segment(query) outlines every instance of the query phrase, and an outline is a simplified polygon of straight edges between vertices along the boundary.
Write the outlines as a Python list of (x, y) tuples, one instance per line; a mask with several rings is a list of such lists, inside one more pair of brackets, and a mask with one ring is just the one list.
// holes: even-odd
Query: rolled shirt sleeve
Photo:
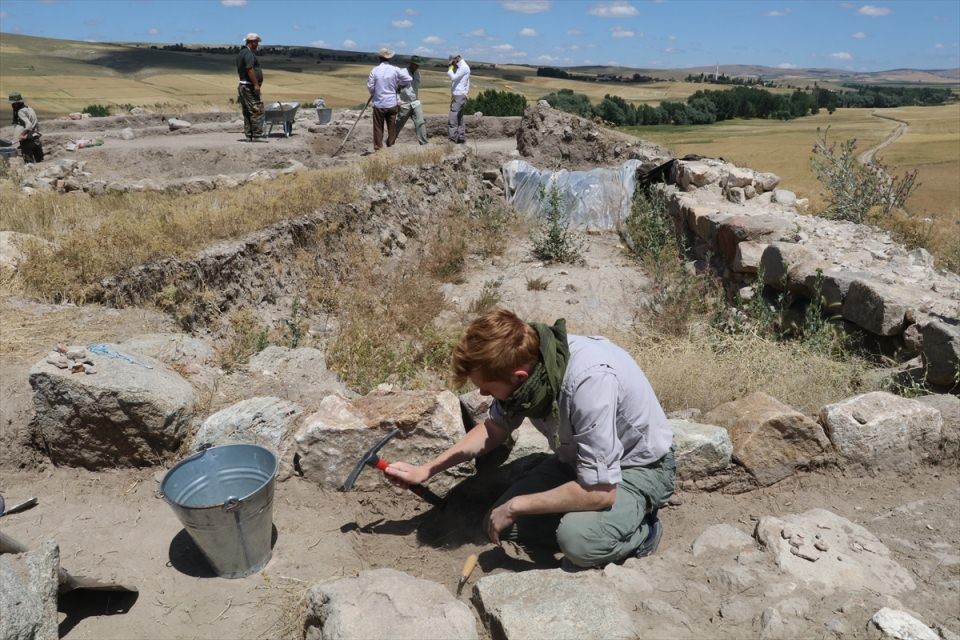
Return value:
[(612, 371), (602, 369), (585, 376), (576, 389), (570, 420), (577, 451), (576, 471), (579, 481), (585, 485), (608, 484), (618, 484), (622, 479), (620, 460), (623, 454), (623, 445), (618, 436), (616, 420), (619, 385), (616, 375)]
[(369, 94), (372, 96), (374, 95), (375, 85), (375, 70), (372, 70), (368, 76), (367, 86)]

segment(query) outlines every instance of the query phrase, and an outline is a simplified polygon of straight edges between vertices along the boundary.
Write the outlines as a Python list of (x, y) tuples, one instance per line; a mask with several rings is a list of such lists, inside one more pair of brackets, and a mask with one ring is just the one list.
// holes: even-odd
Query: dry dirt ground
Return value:
[[(37, 508), (0, 519), (3, 531), (31, 547), (51, 537), (60, 543), (62, 566), (74, 574), (132, 583), (140, 589), (136, 597), (77, 595), (60, 599), (60, 636), (71, 639), (297, 638), (297, 600), (315, 581), (385, 566), (439, 582), (453, 591), (466, 555), (478, 552), (481, 560), (471, 582), (489, 573), (543, 568), (517, 548), (494, 548), (480, 535), (480, 518), (495, 496), (458, 490), (442, 510), (430, 510), (414, 496), (385, 485), (377, 493), (328, 492), (297, 478), (277, 485), (273, 512), (276, 537), (272, 560), (260, 574), (232, 581), (214, 577), (168, 506), (156, 494), (163, 469), (97, 472), (55, 467), (22, 447), (30, 412), (29, 367), (57, 341), (119, 341), (138, 333), (172, 330), (172, 323), (159, 313), (134, 309), (119, 311), (92, 307), (51, 307), (9, 297), (3, 301), (7, 346), (14, 331), (18, 346), (0, 356), (0, 450), (0, 491), (11, 505), (32, 496), (40, 499)], [(953, 629), (960, 628), (960, 477), (956, 468), (925, 467), (912, 474), (883, 473), (867, 478), (833, 469), (802, 473), (771, 487), (739, 495), (680, 492), (662, 513), (665, 529), (661, 550), (686, 549), (707, 526), (725, 521), (749, 529), (759, 516), (797, 513), (822, 506), (867, 528), (892, 549), (895, 558), (917, 577), (918, 590), (903, 597), (904, 607)], [(500, 258), (470, 263), (462, 285), (449, 285), (446, 294), (464, 309), (488, 283), (497, 279), (502, 301), (523, 313), (549, 319), (564, 317), (580, 331), (599, 332), (629, 325), (648, 281), (622, 252), (614, 235), (587, 236), (582, 266), (545, 266), (527, 258), (529, 247), (521, 242)], [(240, 133), (227, 127), (181, 135), (162, 134), (126, 141), (110, 136), (108, 145), (71, 154), (88, 160), (88, 170), (119, 178), (246, 172), (246, 163), (301, 161), (311, 167), (310, 157), (342, 140), (343, 126), (335, 125), (328, 135), (298, 135), (251, 146), (236, 141)], [(490, 165), (510, 154), (513, 140), (494, 135), (474, 142), (473, 149)], [(345, 162), (369, 146), (369, 122), (355, 130), (356, 147), (347, 151)], [(549, 282), (545, 291), (528, 290), (531, 278)], [(690, 602), (689, 616), (713, 616)], [(409, 130), (401, 144), (412, 144)]]

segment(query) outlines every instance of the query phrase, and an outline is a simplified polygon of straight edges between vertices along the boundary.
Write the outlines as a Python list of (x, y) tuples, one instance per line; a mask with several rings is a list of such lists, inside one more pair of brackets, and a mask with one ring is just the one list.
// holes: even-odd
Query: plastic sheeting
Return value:
[(632, 158), (618, 168), (599, 168), (588, 171), (541, 171), (524, 160), (512, 160), (503, 165), (506, 201), (523, 214), (537, 215), (543, 210), (547, 200), (546, 194), (554, 187), (559, 191), (562, 208), (572, 226), (587, 229), (617, 229), (630, 213), (637, 175), (642, 162)]

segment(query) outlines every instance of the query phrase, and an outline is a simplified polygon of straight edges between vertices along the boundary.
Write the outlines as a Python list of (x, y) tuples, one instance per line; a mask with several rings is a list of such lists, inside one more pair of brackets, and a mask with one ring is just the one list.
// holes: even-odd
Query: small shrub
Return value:
[(480, 315), (491, 310), (501, 302), (502, 297), (501, 288), (503, 279), (499, 279), (493, 280), (489, 280), (485, 282), (477, 299), (471, 302), (468, 310), (471, 315)]
[(557, 185), (551, 185), (548, 190), (541, 189), (539, 195), (541, 203), (537, 226), (532, 230), (533, 253), (535, 257), (546, 262), (575, 263), (582, 260), (583, 237), (570, 228), (570, 222), (564, 210), (563, 196)]
[(217, 353), (217, 359), (220, 367), (228, 371), (247, 363), (252, 356), (261, 351), (270, 345), (270, 328), (264, 325), (247, 309), (241, 309), (229, 315), (230, 336), (227, 342)]
[(527, 278), (526, 282), (526, 286), (527, 290), (532, 291), (543, 291), (547, 290), (550, 283), (551, 282), (540, 277), (535, 278)]
[(621, 233), (625, 241), (632, 251), (642, 258), (651, 259), (658, 262), (667, 259), (675, 260), (679, 249), (672, 221), (667, 208), (667, 201), (663, 191), (653, 188), (642, 189), (638, 188), (635, 193), (630, 213), (624, 223)]
[(283, 343), (289, 348), (294, 349), (300, 346), (308, 327), (299, 298), (295, 297), (291, 305), (291, 309), (289, 317), (283, 319)]
[(87, 113), (94, 117), (105, 117), (111, 115), (111, 110), (108, 105), (96, 104), (92, 104), (83, 108), (82, 113)]
[(484, 194), (479, 197), (470, 213), (473, 231), (471, 242), (473, 250), (485, 257), (503, 254), (505, 240), (515, 217), (509, 208), (505, 206), (502, 200), (495, 200), (488, 194)]
[(826, 189), (828, 206), (820, 215), (829, 218), (861, 223), (873, 215), (884, 220), (895, 210), (902, 208), (916, 186), (917, 170), (898, 177), (890, 173), (884, 165), (876, 162), (861, 164), (856, 156), (856, 139), (847, 140), (839, 144), (828, 142), (829, 127), (815, 141), (811, 163), (813, 172)]

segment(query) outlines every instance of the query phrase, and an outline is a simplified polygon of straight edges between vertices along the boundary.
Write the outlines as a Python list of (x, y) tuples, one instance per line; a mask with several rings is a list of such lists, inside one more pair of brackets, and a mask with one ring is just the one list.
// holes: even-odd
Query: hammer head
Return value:
[(377, 454), (382, 447), (394, 437), (400, 433), (400, 429), (396, 428), (384, 436), (372, 447), (364, 453), (355, 466), (342, 486), (340, 491), (350, 491), (353, 487), (364, 467), (370, 464), (375, 464), (378, 458)]

